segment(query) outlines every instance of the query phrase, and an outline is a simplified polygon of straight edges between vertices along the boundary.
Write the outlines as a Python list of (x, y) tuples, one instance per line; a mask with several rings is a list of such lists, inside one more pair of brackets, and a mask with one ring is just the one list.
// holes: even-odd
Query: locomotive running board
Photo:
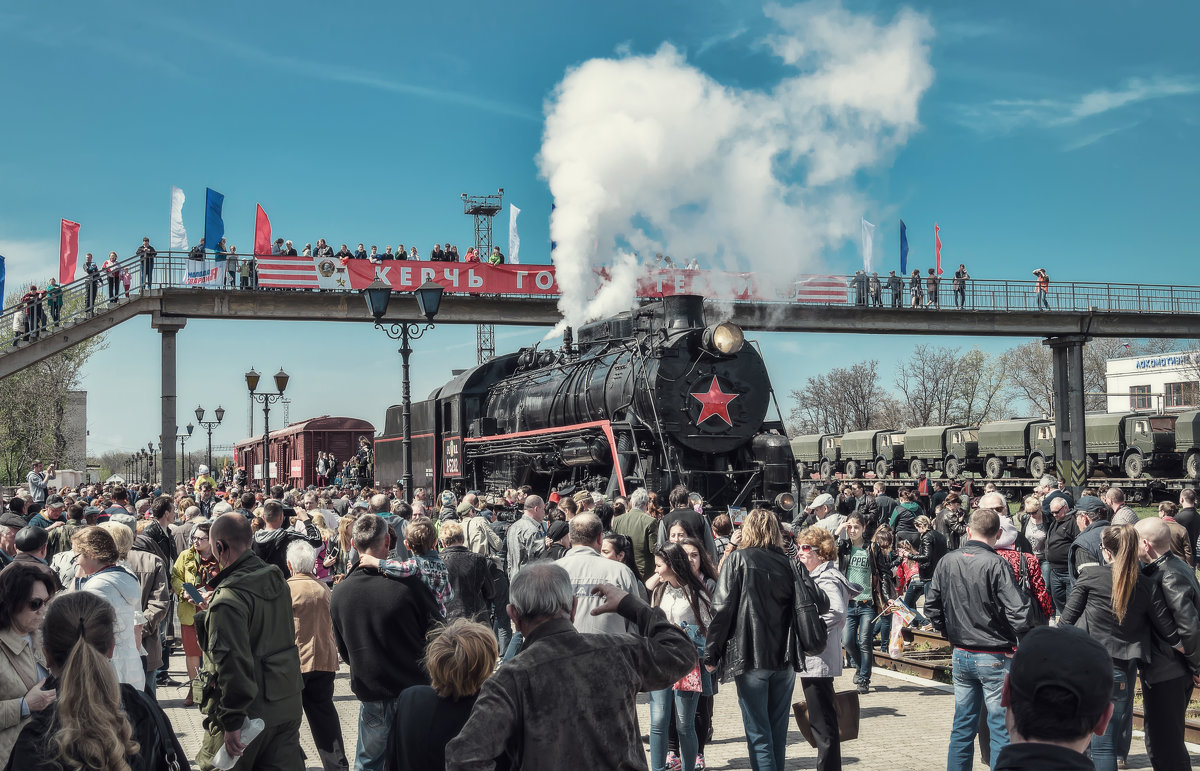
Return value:
[(588, 429), (600, 429), (604, 434), (608, 443), (613, 464), (613, 474), (618, 478), (618, 488), (621, 496), (627, 495), (624, 479), (619, 466), (619, 455), (611, 422), (607, 420), (603, 420), (550, 428), (540, 429), (481, 437), (467, 437), (463, 439), (464, 444), (479, 444), (531, 437), (559, 434)]

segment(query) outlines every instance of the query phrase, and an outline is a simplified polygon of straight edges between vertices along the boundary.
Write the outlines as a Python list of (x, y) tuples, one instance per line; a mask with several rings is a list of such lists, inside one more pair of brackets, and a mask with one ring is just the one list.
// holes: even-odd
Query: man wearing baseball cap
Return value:
[(1113, 712), (1112, 696), (1113, 688), (1112, 660), (1106, 648), (1081, 629), (1063, 624), (1057, 627), (1036, 627), (1025, 636), (1013, 658), (1003, 686), (1002, 699), (1010, 729), (1010, 743), (998, 752), (993, 771), (1015, 771), (1027, 769), (1091, 771), (1095, 766), (1085, 753), (1093, 735), (1103, 736)]

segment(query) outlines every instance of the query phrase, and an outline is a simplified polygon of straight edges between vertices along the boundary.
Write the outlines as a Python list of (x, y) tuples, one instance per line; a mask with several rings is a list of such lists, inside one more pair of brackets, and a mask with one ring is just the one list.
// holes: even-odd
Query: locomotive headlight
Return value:
[(705, 328), (703, 339), (703, 344), (706, 349), (722, 355), (733, 355), (740, 351), (745, 341), (743, 332), (739, 326), (729, 321)]

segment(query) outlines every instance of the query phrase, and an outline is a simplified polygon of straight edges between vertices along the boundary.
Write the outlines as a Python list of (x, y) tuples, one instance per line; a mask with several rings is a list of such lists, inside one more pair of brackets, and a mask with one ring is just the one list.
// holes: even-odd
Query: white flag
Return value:
[(519, 251), (520, 241), (517, 226), (517, 221), (521, 210), (510, 202), (509, 246), (509, 254), (506, 262), (513, 264), (519, 264)]
[(873, 239), (875, 226), (862, 218), (861, 222), (862, 226), (862, 244), (864, 268), (865, 272), (869, 274), (873, 269)]
[(185, 194), (181, 189), (171, 186), (171, 208), (170, 227), (169, 250), (185, 253), (189, 251), (189, 244), (182, 218), (182, 208), (185, 201)]

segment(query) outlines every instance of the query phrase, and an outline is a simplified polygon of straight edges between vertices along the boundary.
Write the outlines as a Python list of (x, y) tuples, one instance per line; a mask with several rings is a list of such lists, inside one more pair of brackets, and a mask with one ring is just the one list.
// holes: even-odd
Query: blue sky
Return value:
[[(269, 211), (276, 234), (297, 241), (415, 243), (425, 254), (434, 241), (468, 245), (473, 234), (458, 195), (505, 189), (505, 199), (521, 207), (522, 262), (547, 262), (552, 188), (538, 166), (547, 110), (567, 73), (591, 60), (649, 59), (669, 43), (680, 66), (753, 103), (789, 77), (823, 65), (819, 25), (807, 26), (799, 64), (789, 65), (782, 19), (793, 13), (841, 19), (839, 45), (855, 46), (857, 29), (891, 30), (907, 19), (920, 33), (915, 55), (933, 76), (918, 93), (881, 98), (916, 105), (900, 139), (875, 136), (876, 158), (855, 165), (835, 186), (855, 199), (854, 212), (832, 206), (827, 187), (811, 182), (817, 155), (795, 164), (777, 161), (779, 181), (832, 223), (808, 256), (814, 269), (851, 273), (861, 262), (856, 234), (859, 213), (878, 224), (877, 259), (885, 269), (895, 262), (897, 218), (909, 223), (912, 267), (931, 265), (933, 222), (940, 223), (946, 263), (964, 262), (977, 278), (1026, 278), (1034, 265), (1045, 265), (1056, 279), (1189, 283), (1194, 256), (1200, 84), (1193, 34), (1200, 12), (1193, 2), (1164, 2), (1147, 9), (1126, 3), (977, 5), (947, 2), (875, 3), (763, 6), (740, 2), (659, 2), (458, 4), (265, 2), (206, 6), (203, 13), (151, 3), (49, 5), (19, 0), (0, 9), (0, 62), (8, 111), (0, 133), (0, 253), (8, 258), (9, 281), (44, 280), (55, 271), (59, 217), (81, 222), (80, 251), (132, 253), (143, 234), (166, 247), (170, 185), (186, 190), (185, 223), (197, 239), (205, 186), (224, 192), (227, 237), (244, 252), (251, 243), (255, 203)], [(396, 345), (366, 325), (229, 321), (191, 322), (179, 337), (180, 425), (197, 405), (228, 410), (214, 443), (244, 439), (247, 423), (243, 371), (289, 370), (292, 420), (329, 412), (381, 422), (386, 407), (400, 398)], [(86, 370), (91, 451), (140, 446), (159, 435), (159, 340), (144, 317), (117, 328)], [(780, 396), (823, 368), (876, 356), (885, 375), (919, 342), (969, 346), (977, 341), (759, 334)], [(416, 345), (413, 393), (423, 395), (475, 358), (474, 328), (439, 327)], [(497, 350), (504, 352), (539, 339), (545, 331), (497, 327)], [(746, 251), (786, 256), (786, 244), (746, 243)], [(853, 96), (854, 73), (842, 72), (838, 91)], [(985, 350), (999, 350), (1022, 340), (984, 340)], [(507, 244), (507, 219), (497, 218), (496, 241)]]

